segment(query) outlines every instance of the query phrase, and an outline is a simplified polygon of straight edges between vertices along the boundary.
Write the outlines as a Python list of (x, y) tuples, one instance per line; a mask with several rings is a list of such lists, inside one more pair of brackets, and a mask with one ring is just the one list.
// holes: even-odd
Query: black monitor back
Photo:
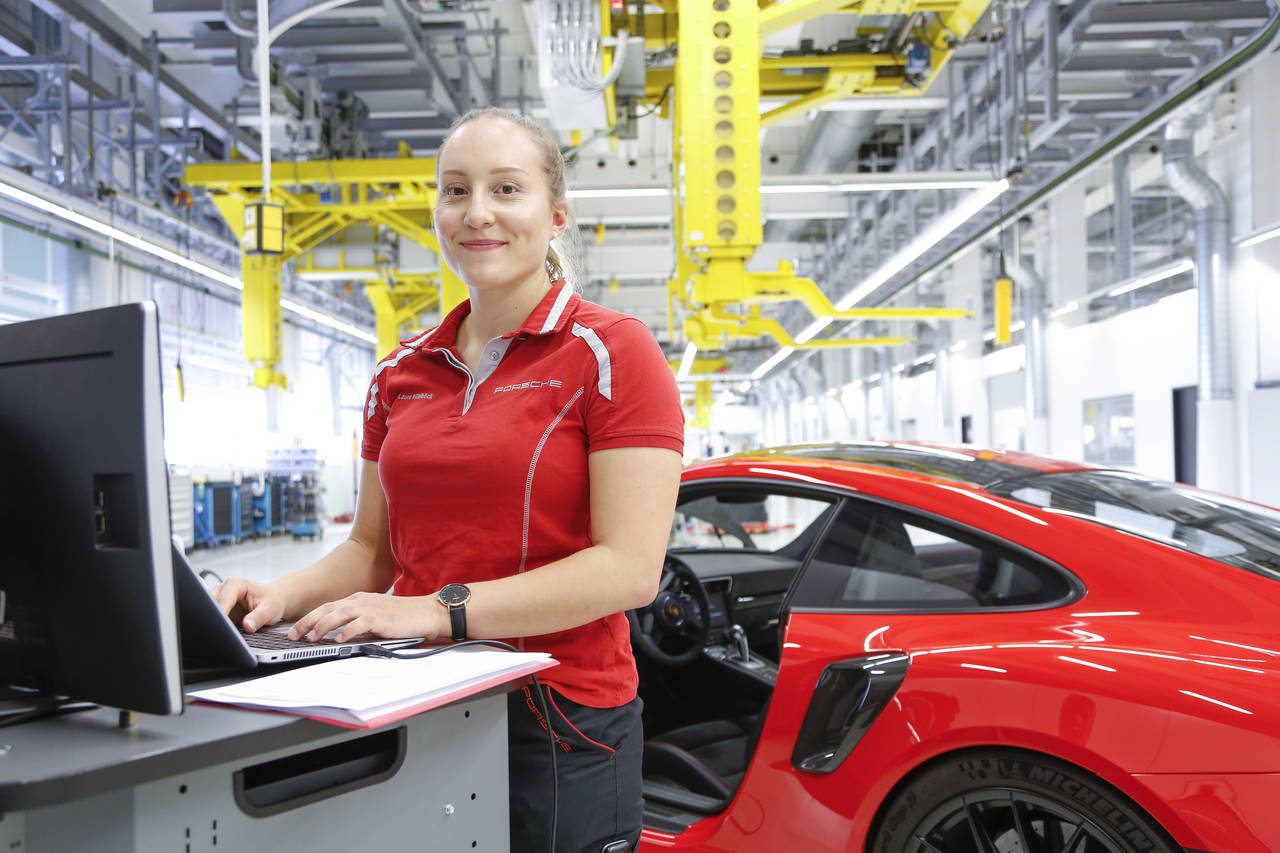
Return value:
[(182, 690), (170, 542), (167, 472), (164, 464), (158, 326), (154, 304), (144, 302), (0, 327), (0, 590), (4, 591), (5, 612), (0, 623), (0, 681), (107, 705), (153, 713), (181, 713)]

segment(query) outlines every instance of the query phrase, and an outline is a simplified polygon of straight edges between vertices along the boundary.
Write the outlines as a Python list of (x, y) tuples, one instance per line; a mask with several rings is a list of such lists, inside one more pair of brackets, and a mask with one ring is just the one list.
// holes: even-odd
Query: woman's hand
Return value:
[(285, 601), (275, 587), (270, 584), (233, 577), (213, 588), (211, 593), (222, 611), (234, 622), (238, 620), (246, 632), (253, 633), (263, 627), (282, 620), (285, 613)]
[(340, 628), (334, 639), (338, 642), (347, 642), (363, 633), (389, 639), (420, 637), (430, 640), (449, 635), (447, 610), (432, 596), (397, 596), (381, 593), (357, 592), (342, 599), (323, 604), (297, 620), (289, 632), (290, 639), (317, 640)]

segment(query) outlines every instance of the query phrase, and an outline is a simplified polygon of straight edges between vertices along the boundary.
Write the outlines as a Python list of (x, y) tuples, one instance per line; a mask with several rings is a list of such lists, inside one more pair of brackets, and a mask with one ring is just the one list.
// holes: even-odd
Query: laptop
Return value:
[(279, 623), (252, 634), (244, 633), (223, 613), (197, 573), (187, 560), (182, 549), (176, 546), (171, 549), (181, 632), (181, 646), (184, 659), (237, 667), (252, 667), (261, 664), (288, 663), (310, 659), (339, 658), (362, 653), (361, 645), (377, 645), (390, 649), (419, 645), (425, 638), (385, 639), (366, 635), (341, 643), (326, 639), (313, 642), (290, 640), (285, 635), (291, 623)]

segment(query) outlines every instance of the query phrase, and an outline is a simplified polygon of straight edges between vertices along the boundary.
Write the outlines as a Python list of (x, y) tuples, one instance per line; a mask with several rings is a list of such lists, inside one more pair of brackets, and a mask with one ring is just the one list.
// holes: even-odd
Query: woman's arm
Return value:
[(394, 580), (395, 568), (391, 553), (386, 502), (377, 470), (377, 463), (366, 460), (362, 467), (356, 517), (348, 539), (312, 565), (265, 584), (232, 577), (214, 592), (221, 608), (234, 618), (242, 613), (242, 625), (250, 632), (283, 619), (295, 619), (308, 613), (321, 604), (359, 591), (380, 592), (387, 590)]
[[(681, 457), (675, 450), (650, 447), (630, 447), (598, 451), (589, 455), (591, 545), (562, 559), (516, 576), (468, 584), (472, 595), (467, 607), (468, 636), (476, 639), (543, 635), (576, 627), (611, 614), (648, 604), (656, 595), (679, 484)], [(298, 620), (297, 630), (320, 636), (343, 625), (339, 640), (367, 631), (383, 636), (422, 636), (432, 639), (450, 636), (449, 614), (434, 596), (400, 597), (356, 595), (326, 604)]]

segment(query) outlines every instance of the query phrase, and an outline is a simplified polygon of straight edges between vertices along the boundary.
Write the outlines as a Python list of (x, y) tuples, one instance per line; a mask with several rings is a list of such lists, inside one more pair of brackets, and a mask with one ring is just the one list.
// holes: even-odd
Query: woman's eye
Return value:
[(462, 187), (454, 185), (456, 186), (449, 186), (444, 189), (444, 193), (446, 197), (456, 197), (464, 194), (466, 192)]
[(502, 194), (510, 195), (518, 192), (518, 188), (514, 185), (510, 184), (504, 184), (499, 187), (498, 192)]

